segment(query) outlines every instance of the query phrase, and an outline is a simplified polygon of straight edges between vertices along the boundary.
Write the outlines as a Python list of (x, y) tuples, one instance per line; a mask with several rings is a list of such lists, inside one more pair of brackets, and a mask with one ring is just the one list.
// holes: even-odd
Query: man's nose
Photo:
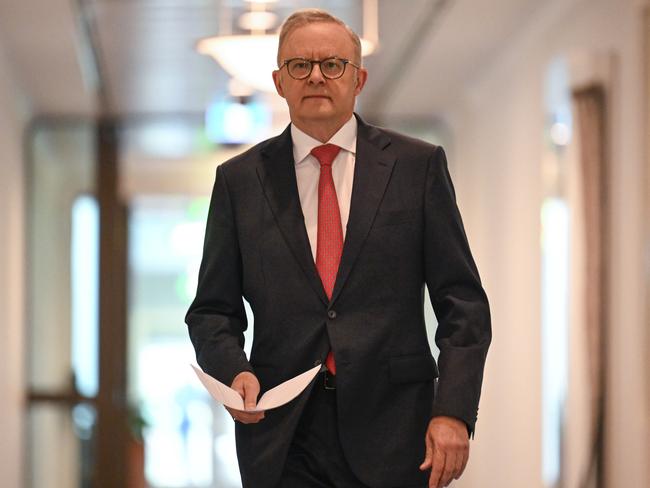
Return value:
[(324, 83), (325, 79), (321, 71), (321, 67), (320, 63), (317, 64), (315, 63), (312, 68), (312, 70), (308, 79), (309, 82), (315, 84)]

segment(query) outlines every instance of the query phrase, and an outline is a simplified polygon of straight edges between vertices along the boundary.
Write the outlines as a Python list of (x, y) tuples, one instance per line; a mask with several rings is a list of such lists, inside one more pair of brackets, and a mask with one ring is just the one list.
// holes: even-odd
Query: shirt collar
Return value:
[[(294, 160), (296, 165), (302, 163), (310, 153), (313, 148), (324, 144), (312, 137), (301, 130), (292, 123), (291, 126), (291, 133), (293, 145), (293, 150)], [(357, 125), (356, 117), (353, 114), (349, 119), (326, 143), (334, 144), (353, 154), (356, 153)]]

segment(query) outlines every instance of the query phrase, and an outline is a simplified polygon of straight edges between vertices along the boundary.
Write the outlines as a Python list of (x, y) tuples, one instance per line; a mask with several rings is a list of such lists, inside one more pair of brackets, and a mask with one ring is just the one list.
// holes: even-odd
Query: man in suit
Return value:
[[(202, 369), (241, 393), (248, 411), (255, 406), (258, 394), (322, 362), (324, 370), (297, 399), (267, 413), (229, 410), (236, 423), (237, 452), (244, 488), (310, 487), (442, 487), (461, 475), (466, 465), (478, 407), (484, 364), (491, 336), (488, 304), (466, 239), (442, 148), (367, 124), (353, 112), (355, 99), (366, 83), (367, 71), (361, 67), (360, 39), (344, 23), (322, 11), (311, 10), (294, 13), (282, 24), (277, 69), (272, 75), (278, 92), (288, 103), (292, 123), (281, 135), (263, 142), (218, 167), (209, 212), (197, 294), (185, 320)], [(427, 342), (423, 309), (425, 283), (438, 320), (436, 341), (441, 353), (437, 365)], [(247, 323), (242, 297), (250, 303), (255, 323), (250, 360), (242, 350)]]

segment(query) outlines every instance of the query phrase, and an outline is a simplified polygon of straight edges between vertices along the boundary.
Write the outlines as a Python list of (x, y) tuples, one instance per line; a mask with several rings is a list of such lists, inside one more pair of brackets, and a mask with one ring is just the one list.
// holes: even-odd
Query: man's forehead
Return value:
[(318, 60), (335, 57), (344, 58), (349, 56), (346, 53), (340, 49), (330, 48), (322, 46), (310, 48), (309, 46), (301, 46), (294, 49), (284, 49), (283, 54), (285, 59), (298, 57), (307, 59)]
[(329, 22), (319, 22), (301, 26), (290, 32), (282, 46), (281, 52), (284, 58), (297, 56), (321, 59), (334, 56), (345, 57), (350, 56), (354, 54), (354, 44), (349, 34), (345, 28), (337, 24)]

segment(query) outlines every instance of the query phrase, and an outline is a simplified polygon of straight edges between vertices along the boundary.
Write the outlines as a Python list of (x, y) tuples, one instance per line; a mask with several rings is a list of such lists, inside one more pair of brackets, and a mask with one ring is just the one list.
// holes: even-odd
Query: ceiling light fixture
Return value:
[[(220, 30), (223, 34), (218, 36), (203, 38), (197, 44), (197, 51), (214, 58), (232, 77), (254, 89), (267, 92), (275, 92), (271, 74), (277, 67), (276, 59), (278, 44), (278, 35), (266, 33), (276, 26), (278, 18), (276, 14), (267, 10), (267, 6), (277, 0), (249, 0), (249, 11), (241, 15), (238, 20), (238, 25), (241, 29), (250, 31), (250, 34), (232, 34), (231, 29), (229, 8), (223, 8), (221, 13), (222, 25)], [(378, 9), (377, 0), (363, 0), (363, 19), (362, 56), (366, 56), (375, 51), (378, 45)]]

